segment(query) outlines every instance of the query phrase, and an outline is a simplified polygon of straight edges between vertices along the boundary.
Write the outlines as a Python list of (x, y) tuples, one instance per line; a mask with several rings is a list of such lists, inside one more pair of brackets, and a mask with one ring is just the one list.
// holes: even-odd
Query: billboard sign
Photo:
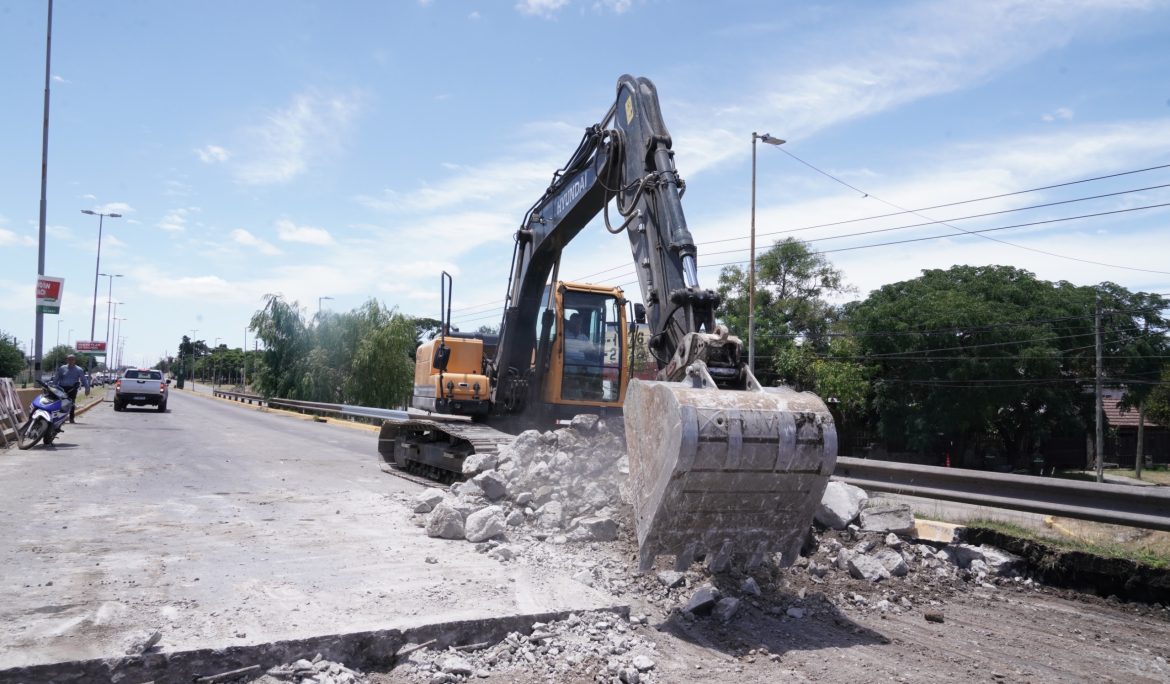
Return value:
[(64, 279), (47, 276), (38, 276), (36, 291), (36, 301), (37, 313), (59, 314), (62, 296)]
[(106, 350), (106, 341), (77, 341), (75, 344), (75, 349), (80, 352), (87, 352), (99, 354), (104, 354)]

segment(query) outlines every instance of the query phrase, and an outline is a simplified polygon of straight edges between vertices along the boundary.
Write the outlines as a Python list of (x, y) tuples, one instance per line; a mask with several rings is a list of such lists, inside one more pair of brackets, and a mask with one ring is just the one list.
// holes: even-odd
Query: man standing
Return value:
[(81, 385), (85, 385), (85, 395), (90, 396), (90, 385), (89, 378), (83, 369), (76, 364), (76, 358), (74, 354), (69, 354), (66, 358), (67, 363), (57, 369), (54, 379), (55, 384), (66, 392), (71, 403), (69, 423), (74, 423), (75, 405), (78, 390)]

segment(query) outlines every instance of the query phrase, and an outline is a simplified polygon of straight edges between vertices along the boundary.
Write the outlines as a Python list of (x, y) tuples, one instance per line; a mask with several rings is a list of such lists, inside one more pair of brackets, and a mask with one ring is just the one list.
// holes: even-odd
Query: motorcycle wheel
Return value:
[(19, 435), (18, 448), (22, 450), (28, 450), (44, 437), (48, 426), (47, 422), (43, 420), (35, 420), (22, 431)]
[(41, 441), (43, 445), (48, 446), (52, 444), (57, 434), (57, 430), (53, 429), (48, 429), (42, 437)]

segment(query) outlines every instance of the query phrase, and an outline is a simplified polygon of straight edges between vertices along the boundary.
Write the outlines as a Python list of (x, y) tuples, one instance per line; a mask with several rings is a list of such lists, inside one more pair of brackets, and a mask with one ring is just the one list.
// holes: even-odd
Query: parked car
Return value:
[(142, 406), (155, 406), (160, 413), (166, 410), (168, 394), (168, 387), (171, 381), (164, 378), (162, 371), (154, 369), (127, 369), (115, 383), (115, 393), (113, 405), (115, 411), (122, 411), (127, 405)]

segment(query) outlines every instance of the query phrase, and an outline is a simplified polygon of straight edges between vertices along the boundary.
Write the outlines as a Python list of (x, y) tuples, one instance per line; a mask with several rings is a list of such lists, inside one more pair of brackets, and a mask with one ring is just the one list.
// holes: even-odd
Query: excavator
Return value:
[[(816, 395), (783, 387), (762, 387), (747, 364), (744, 344), (716, 320), (721, 296), (700, 286), (697, 249), (681, 208), (686, 185), (675, 167), (672, 141), (661, 114), (656, 88), (649, 79), (624, 75), (617, 82), (616, 99), (600, 122), (587, 128), (576, 151), (524, 217), (516, 238), (499, 336), (459, 333), (450, 326), (452, 279), (446, 272), (441, 277), (442, 324), (440, 334), (417, 349), (413, 411), (404, 419), (386, 420), (379, 434), (379, 452), (389, 464), (451, 481), (461, 478), (463, 461), (473, 454), (496, 452), (524, 429), (552, 427), (582, 413), (622, 417), (629, 455), (630, 485), (642, 571), (652, 568), (656, 555), (673, 555), (680, 569), (699, 556), (736, 558), (749, 565), (779, 551), (782, 564), (794, 561), (836, 461), (836, 432), (829, 409)], [(563, 249), (599, 214), (610, 234), (626, 233), (637, 273), (641, 303), (628, 302), (621, 288), (559, 280)], [(654, 380), (631, 378), (632, 332), (638, 324), (648, 329), (647, 349), (658, 370)]]

